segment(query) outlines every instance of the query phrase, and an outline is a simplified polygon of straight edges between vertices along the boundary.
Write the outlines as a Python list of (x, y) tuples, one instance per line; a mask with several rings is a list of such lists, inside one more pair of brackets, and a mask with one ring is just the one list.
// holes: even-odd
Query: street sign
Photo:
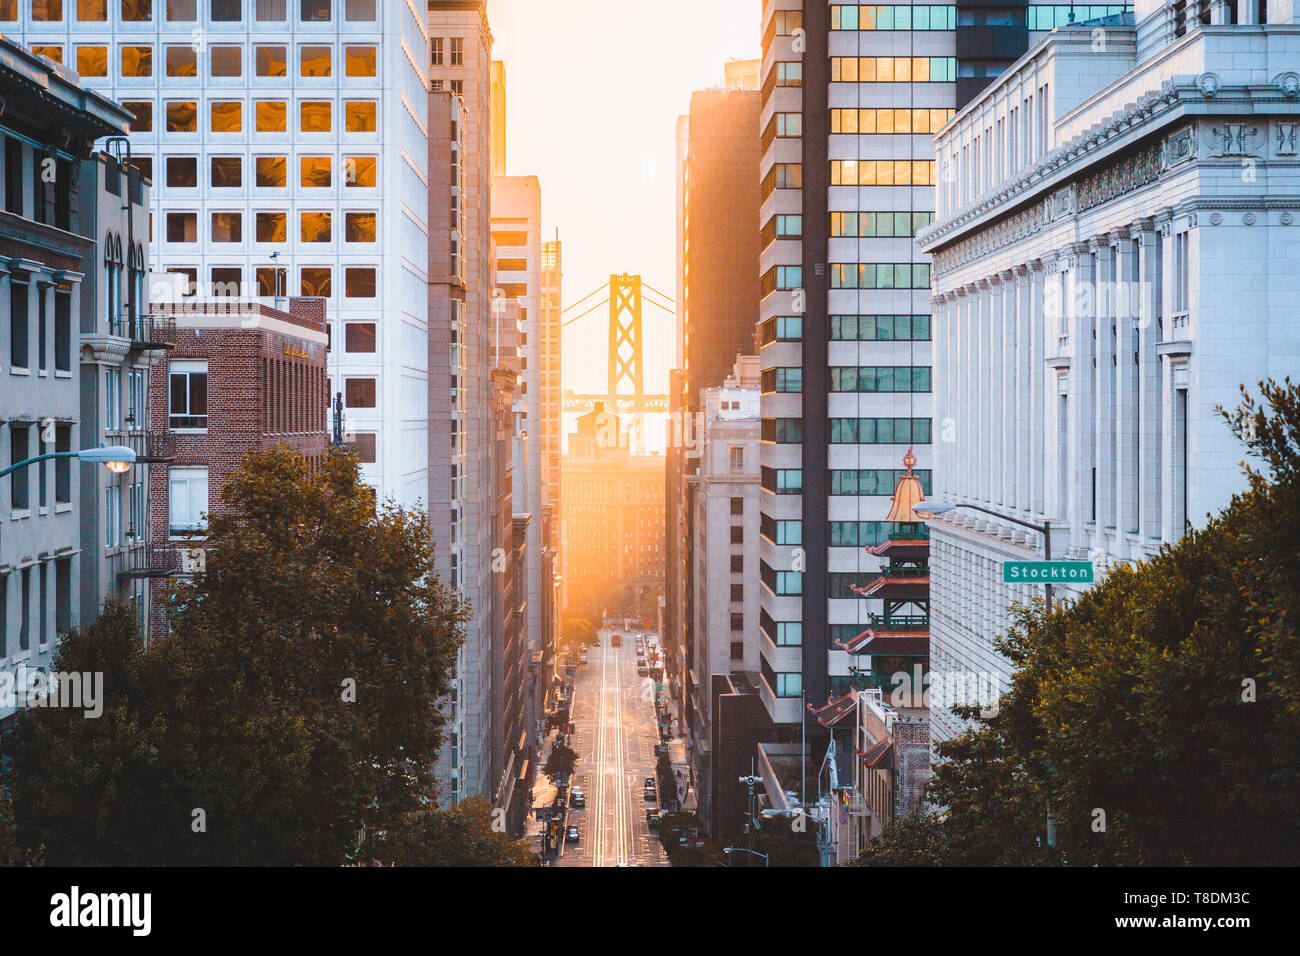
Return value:
[(1003, 583), (1031, 584), (1076, 583), (1094, 583), (1094, 565), (1088, 561), (1009, 561), (1003, 563)]

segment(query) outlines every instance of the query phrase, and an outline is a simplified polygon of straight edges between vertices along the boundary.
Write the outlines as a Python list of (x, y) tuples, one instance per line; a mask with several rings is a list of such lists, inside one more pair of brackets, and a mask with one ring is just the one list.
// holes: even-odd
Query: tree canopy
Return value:
[(9, 742), (13, 771), (8, 775), (18, 842), (28, 849), (42, 846), (50, 864), (306, 864), (333, 865), (368, 856), (357, 844), (361, 833), (392, 831), (437, 798), (432, 772), (443, 720), (438, 710), (461, 638), (464, 609), (437, 580), (426, 515), (375, 502), (351, 454), (331, 453), (315, 471), (283, 445), (250, 455), (221, 491), (222, 509), (211, 517), (206, 541), (206, 571), (173, 588), (170, 635), (145, 647), (130, 611), (110, 604), (91, 626), (68, 635), (57, 650), (56, 671), (102, 671), (105, 703), (103, 717), (88, 720), (78, 711), (43, 709), (24, 712)]

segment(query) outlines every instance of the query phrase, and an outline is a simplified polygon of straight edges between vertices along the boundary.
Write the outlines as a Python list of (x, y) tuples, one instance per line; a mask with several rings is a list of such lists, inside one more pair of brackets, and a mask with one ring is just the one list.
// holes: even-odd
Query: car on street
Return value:
[(647, 809), (646, 816), (647, 826), (651, 829), (657, 829), (660, 825), (662, 817), (659, 809)]
[(570, 807), (574, 809), (586, 809), (586, 804), (585, 794), (581, 787), (575, 786), (570, 793)]
[(638, 676), (648, 676), (648, 670), (644, 663), (640, 663), (637, 667), (636, 672)]
[(582, 653), (579, 659), (579, 663), (584, 665), (588, 663), (588, 657), (586, 653)]
[(653, 776), (646, 776), (643, 782), (643, 786), (647, 788), (653, 788), (656, 784), (656, 778)]
[(643, 798), (648, 801), (653, 801), (657, 800), (657, 792), (654, 786), (647, 786), (643, 788)]
[(569, 825), (566, 830), (565, 837), (565, 843), (575, 843), (579, 842), (580, 835), (578, 825)]

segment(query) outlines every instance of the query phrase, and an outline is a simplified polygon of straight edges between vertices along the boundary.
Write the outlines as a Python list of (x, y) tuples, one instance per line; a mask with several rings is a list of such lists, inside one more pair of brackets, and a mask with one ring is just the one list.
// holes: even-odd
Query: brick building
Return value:
[[(151, 494), (150, 569), (156, 578), (183, 572), (181, 552), (185, 542), (203, 538), (209, 513), (220, 513), (220, 492), (248, 452), (284, 443), (316, 465), (328, 448), (327, 418), (330, 389), (326, 360), (329, 347), (324, 299), (290, 298), (286, 312), (256, 302), (236, 301), (154, 306), (158, 319), (176, 325), (167, 337), (174, 345), (166, 362), (154, 366), (150, 379), (149, 430), (156, 446), (166, 450), (167, 468), (153, 468)], [(357, 432), (352, 441), (362, 461), (374, 461), (375, 434)], [(158, 601), (154, 609), (155, 625), (166, 612)], [(350, 402), (366, 397), (352, 394)]]

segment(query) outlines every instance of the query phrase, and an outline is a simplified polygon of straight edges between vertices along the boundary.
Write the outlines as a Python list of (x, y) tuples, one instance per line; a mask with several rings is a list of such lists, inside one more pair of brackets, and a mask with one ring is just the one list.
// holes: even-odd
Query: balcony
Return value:
[(151, 429), (144, 435), (143, 450), (137, 449), (137, 463), (152, 464), (165, 464), (173, 461), (176, 453), (175, 448), (176, 440), (175, 435), (168, 431)]
[(117, 574), (119, 579), (145, 579), (168, 578), (181, 572), (180, 550), (174, 547), (168, 547), (146, 544), (131, 550), (126, 556), (127, 566)]
[(119, 320), (122, 330), (119, 334), (130, 339), (132, 352), (171, 350), (174, 346), (176, 327), (175, 316), (152, 313), (129, 320), (124, 318)]

